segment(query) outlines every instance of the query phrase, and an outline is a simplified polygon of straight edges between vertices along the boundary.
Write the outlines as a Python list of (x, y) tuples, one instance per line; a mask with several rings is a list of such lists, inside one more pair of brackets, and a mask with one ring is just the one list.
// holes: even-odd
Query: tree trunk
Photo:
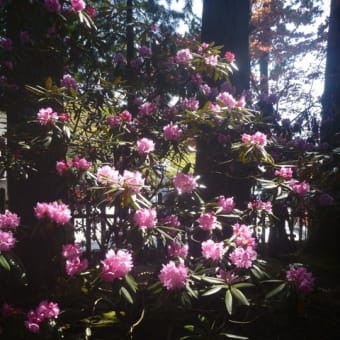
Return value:
[(339, 134), (340, 130), (340, 62), (339, 64), (340, 56), (340, 0), (331, 0), (331, 7), (328, 38), (327, 55), (325, 77), (325, 85), (322, 100), (322, 104), (323, 108), (322, 112), (321, 141), (329, 143), (332, 146), (340, 146), (340, 138)]
[[(239, 70), (232, 75), (231, 81), (236, 91), (236, 95), (240, 95), (244, 91), (249, 90), (250, 73), (249, 38), (250, 8), (250, 1), (220, 0), (204, 0), (203, 5), (202, 28), (201, 40), (208, 43), (215, 42), (216, 45), (223, 45), (222, 54), (226, 51), (230, 51), (235, 54), (237, 63)], [(220, 195), (230, 196), (234, 196), (236, 201), (243, 205), (249, 199), (250, 193), (250, 180), (247, 179), (247, 170), (245, 167), (238, 165), (232, 169), (226, 169), (225, 165), (220, 164), (226, 161), (224, 152), (225, 146), (218, 142), (217, 137), (207, 131), (197, 140), (196, 171), (201, 177), (201, 181), (208, 187), (204, 192), (203, 197), (208, 200)]]
[[(340, 146), (340, 43), (340, 0), (331, 0), (331, 6), (329, 28), (324, 92), (322, 100), (322, 107), (321, 142), (326, 142), (333, 148)], [(327, 168), (325, 172), (333, 172), (332, 181), (328, 183), (326, 190), (334, 197), (334, 204), (328, 206), (320, 207), (315, 213), (312, 220), (307, 244), (306, 251), (318, 255), (329, 256), (338, 260), (340, 259), (340, 253), (338, 247), (340, 236), (340, 231), (339, 227), (340, 215), (339, 201), (340, 197), (340, 184), (338, 172), (334, 171), (339, 165), (340, 159), (336, 153), (328, 164), (323, 165)]]
[(250, 0), (237, 1), (233, 0), (204, 0), (203, 4), (202, 27), (201, 40), (208, 43), (213, 42), (217, 45), (223, 45), (222, 54), (226, 51), (230, 51), (235, 54), (239, 71), (235, 72), (232, 77), (232, 82), (235, 87), (238, 94), (249, 89), (250, 77), (249, 35), (250, 29)]

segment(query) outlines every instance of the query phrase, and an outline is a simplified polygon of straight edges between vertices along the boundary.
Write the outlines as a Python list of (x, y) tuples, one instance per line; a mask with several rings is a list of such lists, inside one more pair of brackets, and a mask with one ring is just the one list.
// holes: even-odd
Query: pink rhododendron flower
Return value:
[(65, 264), (65, 268), (67, 275), (72, 276), (74, 276), (84, 271), (88, 268), (88, 260), (86, 259), (81, 259), (78, 257), (74, 257), (76, 258), (68, 259), (67, 259)]
[(147, 102), (146, 102), (142, 104), (138, 107), (139, 111), (139, 114), (143, 116), (149, 116), (156, 112), (156, 107), (153, 103)]
[(264, 134), (258, 131), (256, 133), (252, 135), (246, 134), (242, 134), (242, 142), (245, 143), (258, 144), (256, 145), (265, 146), (267, 143), (267, 136)]
[(63, 245), (62, 250), (62, 256), (67, 259), (71, 259), (74, 258), (79, 257), (82, 253), (80, 246), (81, 245), (77, 243), (75, 244), (67, 244)]
[(3, 317), (7, 317), (13, 315), (21, 314), (22, 313), (22, 309), (8, 304), (9, 303), (4, 303), (2, 306), (1, 310), (1, 314)]
[(152, 56), (152, 52), (151, 48), (148, 47), (144, 45), (142, 46), (138, 49), (138, 51), (141, 55), (143, 57), (150, 57)]
[(57, 319), (59, 315), (60, 311), (58, 304), (53, 302), (44, 301), (43, 300), (35, 310), (30, 310), (27, 315), (28, 319), (28, 320), (25, 321), (25, 325), (28, 330), (34, 333), (38, 333), (40, 330), (40, 324), (45, 320)]
[(180, 222), (177, 216), (175, 215), (169, 215), (162, 218), (161, 223), (165, 225), (174, 227), (178, 227), (180, 226)]
[(13, 48), (13, 43), (11, 39), (9, 38), (2, 38), (4, 39), (0, 39), (0, 46), (4, 49), (8, 51), (11, 51)]
[(62, 86), (69, 90), (71, 89), (76, 90), (78, 89), (78, 85), (75, 79), (69, 74), (65, 74), (61, 80), (60, 82)]
[(65, 244), (67, 245), (63, 245), (62, 254), (62, 256), (66, 259), (65, 266), (66, 273), (70, 276), (73, 276), (78, 274), (87, 269), (88, 265), (88, 263), (87, 259), (85, 259), (81, 260), (80, 257), (82, 253), (82, 251), (79, 244)]
[(226, 51), (224, 55), (225, 59), (229, 62), (230, 62), (230, 63), (235, 61), (235, 56), (232, 52), (228, 51)]
[(61, 6), (59, 0), (44, 0), (44, 6), (47, 11), (52, 12), (60, 12), (61, 8)]
[(145, 208), (141, 208), (136, 211), (134, 215), (134, 220), (135, 222), (138, 226), (139, 227), (143, 229), (148, 228), (154, 228), (157, 222), (157, 214), (156, 209), (153, 208), (149, 209)]
[(108, 165), (104, 165), (97, 170), (96, 178), (98, 183), (100, 184), (107, 185), (121, 185), (122, 181), (122, 178), (118, 171), (112, 166), (112, 167)]
[(193, 176), (194, 175), (190, 174), (178, 173), (173, 180), (173, 183), (175, 187), (179, 194), (186, 193), (192, 193), (193, 190), (196, 189), (197, 185), (196, 180)]
[(84, 158), (79, 158), (78, 156), (74, 158), (73, 162), (73, 166), (78, 170), (83, 171), (87, 171), (91, 165), (91, 162), (88, 161)]
[(64, 122), (69, 122), (70, 120), (70, 114), (66, 112), (63, 112), (59, 114), (59, 121)]
[(16, 242), (16, 240), (14, 237), (12, 232), (10, 231), (6, 231), (0, 230), (0, 250), (1, 252), (5, 252), (11, 250), (14, 246)]
[(135, 171), (133, 172), (126, 170), (124, 170), (123, 175), (124, 187), (130, 191), (135, 194), (140, 192), (140, 191), (144, 185), (144, 179), (139, 171)]
[(93, 7), (87, 7), (86, 9), (86, 13), (88, 13), (88, 15), (92, 18), (94, 18), (96, 15), (96, 9)]
[(229, 257), (232, 263), (238, 268), (250, 268), (257, 257), (257, 254), (253, 247), (249, 246), (245, 248), (241, 247), (239, 247), (235, 248), (233, 252), (230, 253)]
[(84, 10), (86, 6), (85, 2), (82, 0), (71, 0), (71, 5), (73, 10), (77, 12)]
[(208, 105), (208, 110), (213, 112), (216, 113), (221, 113), (222, 111), (222, 109), (220, 105), (215, 103), (209, 102)]
[(120, 124), (122, 123), (122, 120), (120, 116), (111, 116), (107, 117), (107, 124), (112, 127), (116, 127), (121, 125)]
[(39, 220), (47, 218), (48, 219), (59, 224), (63, 225), (69, 222), (71, 218), (71, 212), (68, 206), (62, 202), (54, 201), (55, 202), (47, 203), (43, 202), (43, 203), (38, 202), (34, 208), (35, 215)]
[(263, 210), (269, 213), (273, 212), (272, 211), (272, 203), (269, 201), (264, 202), (264, 201), (259, 200), (255, 200), (253, 201), (248, 203), (248, 208), (250, 209)]
[(205, 241), (201, 243), (202, 256), (206, 258), (207, 259), (211, 259), (215, 261), (221, 260), (224, 254), (224, 246), (223, 242), (214, 242), (212, 239)]
[(202, 42), (199, 48), (198, 49), (198, 53), (203, 53), (209, 46), (209, 44), (205, 42)]
[(136, 149), (137, 151), (140, 155), (145, 154), (147, 154), (155, 150), (155, 144), (151, 139), (145, 138), (143, 138), (139, 140), (138, 139)]
[(48, 107), (49, 108), (41, 108), (37, 114), (37, 118), (40, 124), (40, 125), (45, 126), (49, 124), (56, 124), (54, 123), (58, 120), (58, 116), (57, 112), (54, 112), (52, 108)]
[(288, 271), (286, 273), (286, 277), (288, 281), (293, 283), (297, 288), (299, 290), (304, 293), (309, 293), (313, 290), (314, 286), (314, 278), (311, 272), (308, 272), (307, 269), (301, 266), (297, 267), (292, 265)]
[(200, 86), (200, 90), (201, 90), (203, 94), (208, 95), (210, 94), (212, 90), (211, 91), (211, 87), (207, 84), (203, 84)]
[(246, 106), (246, 100), (245, 96), (241, 96), (237, 102), (236, 103), (236, 107), (243, 108)]
[(56, 164), (56, 170), (59, 175), (63, 175), (67, 173), (70, 169), (72, 166), (72, 161), (70, 160), (66, 160), (68, 161), (57, 161)]
[(131, 270), (133, 266), (132, 256), (127, 250), (123, 249), (116, 252), (111, 249), (107, 252), (105, 260), (101, 261), (102, 265), (101, 276), (104, 281), (113, 282), (115, 279), (123, 277), (128, 274)]
[(181, 244), (175, 241), (173, 241), (167, 248), (168, 254), (173, 257), (178, 257), (183, 258), (183, 259), (187, 257), (188, 253), (188, 248), (189, 248), (187, 244)]
[(209, 56), (205, 58), (204, 59), (205, 64), (213, 66), (216, 66), (217, 65), (219, 56), (217, 55), (213, 55)]
[(216, 228), (217, 220), (217, 219), (214, 213), (213, 212), (209, 212), (207, 213), (201, 214), (198, 220), (199, 224), (199, 227), (203, 229), (204, 230), (210, 231)]
[(236, 100), (230, 93), (226, 92), (221, 92), (223, 93), (218, 94), (216, 98), (216, 100), (225, 105), (229, 107), (229, 108), (233, 108), (236, 106), (237, 102)]
[(185, 98), (182, 103), (184, 109), (191, 110), (193, 111), (198, 110), (199, 106), (199, 101), (197, 99), (193, 98)]
[(163, 264), (162, 268), (159, 275), (159, 278), (163, 285), (167, 290), (173, 290), (180, 289), (184, 287), (185, 287), (188, 277), (188, 268), (181, 262), (176, 265), (175, 261), (170, 261), (169, 263), (165, 265)]
[(247, 225), (237, 223), (233, 225), (233, 235), (235, 238), (235, 242), (238, 247), (247, 247), (249, 246), (254, 247), (256, 242), (252, 232), (250, 228)]
[(182, 136), (183, 132), (178, 126), (179, 125), (174, 125), (171, 121), (169, 124), (163, 127), (163, 135), (165, 140), (176, 141)]
[(293, 192), (297, 194), (302, 196), (309, 192), (310, 190), (310, 185), (304, 181), (299, 183), (300, 182), (294, 181), (296, 180), (291, 180), (289, 184)]
[(127, 110), (122, 111), (119, 115), (119, 116), (121, 120), (121, 121), (126, 122), (131, 122), (132, 118), (132, 114)]
[(188, 63), (189, 61), (193, 59), (193, 57), (190, 50), (188, 49), (180, 49), (176, 54), (176, 61), (179, 63)]
[(232, 212), (235, 206), (234, 199), (233, 197), (229, 197), (227, 198), (224, 196), (219, 196), (217, 203), (217, 206), (221, 208), (223, 213), (227, 213), (227, 214)]
[(278, 170), (275, 170), (275, 176), (281, 177), (282, 178), (286, 180), (288, 180), (292, 178), (293, 174), (292, 168), (288, 167), (283, 167)]
[(14, 230), (15, 229), (19, 226), (20, 222), (20, 217), (15, 213), (10, 212), (9, 210), (5, 210), (5, 213), (1, 214), (0, 215), (0, 229), (10, 229)]

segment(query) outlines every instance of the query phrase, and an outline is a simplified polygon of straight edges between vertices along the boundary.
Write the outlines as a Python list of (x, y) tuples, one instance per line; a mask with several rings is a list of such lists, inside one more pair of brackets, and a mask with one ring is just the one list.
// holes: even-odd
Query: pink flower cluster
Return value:
[(204, 60), (205, 64), (213, 66), (216, 66), (218, 64), (219, 56), (217, 55), (211, 55), (209, 56), (204, 58)]
[(40, 330), (40, 324), (44, 321), (46, 320), (57, 319), (59, 315), (60, 311), (58, 304), (53, 302), (44, 301), (43, 300), (35, 310), (30, 310), (27, 315), (28, 319), (28, 320), (25, 321), (25, 325), (28, 330), (34, 333), (38, 333)]
[(292, 178), (293, 174), (292, 168), (288, 167), (283, 167), (278, 170), (275, 170), (275, 176), (281, 177), (282, 178), (286, 180), (288, 180)]
[(11, 212), (7, 210), (6, 210), (4, 214), (0, 214), (0, 250), (1, 252), (5, 252), (10, 250), (15, 246), (16, 240), (13, 234), (13, 230), (14, 232), (18, 226), (20, 222), (20, 219), (17, 214)]
[(60, 12), (61, 8), (61, 6), (59, 0), (44, 0), (44, 6), (47, 11), (52, 12)]
[(227, 213), (228, 214), (232, 212), (235, 206), (234, 199), (233, 197), (229, 197), (227, 198), (224, 196), (219, 196), (217, 203), (217, 206), (221, 208), (223, 213)]
[(171, 121), (169, 124), (163, 127), (163, 135), (165, 140), (176, 141), (182, 136), (183, 132), (178, 126), (179, 125), (174, 125)]
[(224, 55), (225, 59), (229, 62), (230, 62), (230, 63), (235, 61), (235, 54), (229, 51), (226, 51)]
[(182, 103), (183, 108), (187, 110), (194, 111), (198, 110), (199, 106), (199, 101), (197, 99), (193, 98), (185, 98)]
[(56, 201), (48, 203), (44, 202), (42, 203), (38, 202), (34, 208), (35, 215), (39, 220), (46, 219), (47, 219), (56, 223), (59, 224), (63, 225), (67, 223), (71, 220), (71, 211), (69, 207), (65, 204), (62, 202), (61, 202)]
[(137, 151), (140, 155), (145, 154), (147, 154), (155, 150), (155, 144), (151, 139), (145, 138), (143, 138), (139, 140), (138, 139), (136, 149)]
[(214, 242), (213, 240), (209, 239), (209, 240), (202, 242), (201, 246), (202, 256), (206, 258), (207, 259), (211, 259), (215, 261), (221, 260), (223, 256), (225, 251), (224, 248), (224, 243), (222, 242)]
[(246, 102), (245, 101), (245, 97), (243, 96), (241, 96), (239, 100), (236, 100), (233, 96), (233, 95), (227, 92), (221, 92), (223, 93), (219, 93), (216, 97), (216, 100), (220, 103), (224, 104), (225, 105), (229, 108), (231, 109), (236, 108), (241, 108), (245, 107)]
[(199, 227), (203, 229), (203, 230), (210, 231), (216, 228), (217, 224), (217, 219), (214, 213), (213, 212), (209, 212), (207, 213), (201, 214), (198, 220), (199, 224)]
[(19, 226), (20, 222), (20, 217), (15, 213), (9, 212), (11, 211), (6, 210), (4, 214), (0, 214), (0, 229), (9, 229), (14, 230)]
[(313, 290), (314, 286), (314, 278), (311, 272), (308, 272), (305, 267), (292, 265), (288, 271), (286, 273), (286, 277), (288, 281), (294, 284), (297, 288), (299, 290), (304, 293), (309, 293)]
[(53, 125), (58, 121), (59, 117), (57, 112), (54, 112), (52, 108), (50, 107), (46, 107), (48, 108), (41, 108), (37, 114), (37, 118), (40, 124), (40, 125), (44, 126), (49, 125)]
[(249, 246), (251, 247), (255, 247), (255, 238), (252, 238), (253, 234), (249, 226), (242, 224), (237, 223), (233, 225), (233, 235), (235, 239), (236, 246), (245, 247)]
[(163, 264), (162, 268), (159, 275), (159, 278), (163, 285), (167, 290), (173, 290), (180, 289), (184, 287), (185, 287), (189, 275), (188, 272), (188, 268), (181, 262), (180, 261), (177, 265), (174, 261), (170, 261), (169, 263), (165, 265)]
[(255, 200), (253, 201), (248, 203), (248, 208), (250, 209), (263, 210), (269, 213), (273, 212), (272, 211), (272, 203), (269, 201), (264, 202), (264, 201), (259, 200)]
[(65, 244), (67, 245), (63, 245), (62, 254), (62, 255), (66, 260), (65, 266), (66, 272), (69, 276), (73, 276), (87, 269), (88, 265), (88, 263), (87, 259), (85, 259), (81, 260), (80, 257), (82, 253), (81, 249), (79, 244)]
[(107, 124), (112, 127), (115, 127), (120, 125), (123, 123), (129, 123), (132, 121), (132, 117), (131, 113), (127, 110), (125, 110), (115, 116), (109, 116), (107, 119)]
[(267, 136), (263, 133), (258, 131), (252, 135), (246, 134), (242, 134), (242, 142), (248, 144), (256, 144), (262, 146), (266, 146), (267, 142)]
[(157, 214), (156, 209), (152, 208), (153, 209), (141, 208), (136, 211), (134, 215), (134, 220), (138, 227), (142, 229), (149, 229), (154, 228), (157, 222)]
[(133, 266), (132, 256), (127, 250), (123, 249), (119, 250), (116, 252), (111, 249), (107, 252), (105, 260), (101, 261), (102, 265), (101, 276), (104, 281), (111, 282), (118, 278), (124, 277), (126, 275), (132, 270)]
[(289, 184), (293, 192), (301, 196), (305, 195), (306, 194), (310, 191), (310, 185), (304, 181), (303, 182), (299, 182), (295, 180), (291, 180)]
[(149, 116), (156, 112), (156, 107), (153, 103), (149, 102), (146, 102), (142, 104), (138, 107), (139, 111), (139, 114), (142, 116)]
[(189, 248), (187, 244), (182, 244), (178, 242), (174, 241), (172, 243), (168, 245), (167, 250), (169, 255), (173, 257), (178, 257), (183, 258), (183, 259), (187, 257)]
[(97, 170), (96, 178), (98, 183), (104, 185), (115, 186), (124, 188), (134, 194), (139, 193), (141, 189), (144, 185), (144, 179), (141, 173), (137, 171), (132, 172), (124, 169), (123, 175), (120, 175), (119, 171), (112, 166), (104, 165)]
[(250, 268), (257, 257), (257, 254), (254, 248), (255, 246), (255, 240), (252, 236), (251, 231), (248, 226), (236, 223), (233, 227), (233, 235), (235, 238), (236, 248), (230, 253), (229, 257), (232, 263), (238, 268)]
[(84, 158), (79, 158), (81, 157), (77, 156), (72, 160), (67, 160), (57, 161), (56, 166), (56, 170), (59, 175), (64, 175), (73, 168), (79, 171), (86, 171), (90, 168), (91, 164), (92, 163), (88, 161)]
[(190, 50), (188, 49), (182, 49), (178, 51), (177, 50), (176, 57), (176, 61), (179, 63), (188, 63), (191, 59), (192, 61), (193, 57)]
[(85, 1), (81, 0), (71, 0), (71, 5), (73, 10), (77, 12), (84, 10), (86, 6)]
[(76, 80), (69, 74), (65, 74), (61, 80), (60, 81), (61, 86), (62, 86), (69, 90), (71, 89), (76, 90), (78, 89), (78, 84)]
[(197, 185), (196, 179), (194, 178), (192, 174), (178, 173), (173, 180), (173, 183), (175, 187), (179, 194), (186, 193), (191, 193), (196, 189)]

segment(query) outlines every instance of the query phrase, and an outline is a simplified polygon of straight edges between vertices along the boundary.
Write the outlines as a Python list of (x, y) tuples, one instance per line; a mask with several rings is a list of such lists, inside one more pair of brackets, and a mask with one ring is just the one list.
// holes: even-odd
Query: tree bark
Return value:
[[(230, 51), (236, 55), (236, 63), (240, 69), (231, 76), (231, 83), (235, 88), (236, 96), (249, 89), (250, 75), (249, 39), (250, 11), (250, 1), (218, 0), (204, 0), (203, 4), (202, 27), (201, 40), (207, 43), (215, 42), (215, 45), (223, 45), (222, 52)], [(234, 196), (236, 201), (242, 205), (249, 199), (250, 193), (250, 181), (247, 177), (247, 171), (246, 167), (234, 164), (232, 169), (221, 164), (226, 161), (225, 146), (218, 142), (218, 137), (212, 134), (213, 131), (207, 131), (197, 140), (196, 171), (201, 177), (201, 181), (208, 187), (204, 190), (203, 197), (208, 200), (221, 195), (229, 196)]]
[(235, 72), (232, 77), (232, 82), (235, 87), (238, 94), (249, 89), (250, 77), (249, 35), (250, 29), (250, 0), (237, 1), (233, 0), (204, 0), (203, 5), (202, 26), (201, 41), (209, 43), (214, 41), (216, 45), (223, 45), (222, 52), (230, 51), (235, 54), (239, 71)]

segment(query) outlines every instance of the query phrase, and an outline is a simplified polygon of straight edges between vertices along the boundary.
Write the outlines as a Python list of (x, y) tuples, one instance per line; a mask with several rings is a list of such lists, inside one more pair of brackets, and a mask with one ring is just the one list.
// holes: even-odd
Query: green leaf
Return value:
[(232, 287), (237, 288), (246, 288), (253, 287), (254, 285), (253, 283), (245, 282), (240, 282), (242, 283), (237, 283), (233, 285), (232, 286)]
[(221, 285), (217, 286), (216, 286), (208, 290), (201, 295), (203, 296), (207, 296), (212, 295), (218, 292), (223, 288), (225, 288), (225, 286)]
[(285, 289), (285, 288), (287, 284), (288, 283), (282, 283), (282, 284), (278, 286), (266, 294), (265, 298), (268, 299), (278, 294)]
[(230, 290), (232, 294), (241, 304), (249, 306), (250, 303), (249, 302), (245, 295), (238, 289), (233, 286), (230, 289)]
[(9, 271), (10, 269), (10, 265), (8, 261), (7, 260), (4, 255), (0, 255), (0, 265), (5, 269)]
[(231, 293), (229, 289), (226, 291), (225, 298), (225, 305), (227, 310), (230, 315), (232, 314), (232, 308), (233, 298)]
[(223, 284), (225, 281), (221, 279), (212, 277), (208, 277), (204, 276), (203, 278), (202, 276), (202, 280), (203, 280), (210, 283), (215, 284)]
[(128, 274), (125, 276), (125, 280), (126, 282), (134, 293), (137, 291), (138, 287), (138, 285), (134, 279), (130, 274)]
[(128, 290), (124, 287), (121, 287), (119, 293), (120, 291), (120, 295), (124, 297), (129, 303), (133, 304), (133, 299), (131, 295)]
[(219, 333), (222, 335), (226, 336), (227, 338), (234, 339), (246, 340), (250, 338), (242, 336), (241, 336), (229, 333)]

